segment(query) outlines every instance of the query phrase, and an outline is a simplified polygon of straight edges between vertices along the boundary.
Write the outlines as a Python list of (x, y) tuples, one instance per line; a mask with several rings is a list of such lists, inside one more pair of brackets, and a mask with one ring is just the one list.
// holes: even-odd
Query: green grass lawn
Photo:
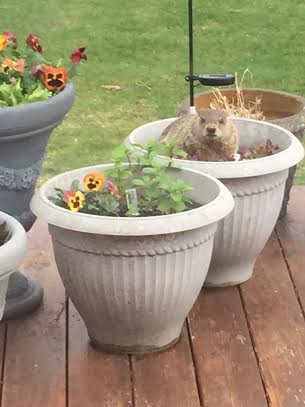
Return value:
[[(14, 31), (20, 38), (31, 32), (41, 37), (42, 46), (52, 55), (60, 57), (78, 46), (86, 46), (89, 60), (74, 81), (77, 92), (77, 100), (72, 110), (60, 128), (55, 131), (51, 139), (43, 177), (51, 176), (64, 170), (108, 161), (112, 148), (120, 143), (133, 128), (148, 121), (174, 116), (180, 102), (188, 93), (188, 85), (183, 79), (188, 70), (187, 0), (134, 0), (130, 1), (116, 0), (109, 1), (103, 0), (39, 0), (11, 0), (0, 5), (2, 31)], [(253, 73), (253, 82), (244, 85), (272, 88), (305, 95), (305, 33), (304, 28), (305, 0), (213, 0), (194, 0), (195, 12), (195, 34), (196, 66), (198, 72), (237, 72), (241, 74), (247, 67)], [(107, 92), (102, 85), (115, 84), (122, 88), (119, 92)], [(303, 183), (305, 176), (305, 164), (298, 170), (297, 183)]]

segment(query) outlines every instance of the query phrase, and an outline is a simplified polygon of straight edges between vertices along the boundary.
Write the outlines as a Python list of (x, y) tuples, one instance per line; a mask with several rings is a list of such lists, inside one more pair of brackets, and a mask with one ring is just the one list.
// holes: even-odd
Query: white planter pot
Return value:
[(96, 347), (105, 351), (136, 353), (157, 351), (166, 348), (178, 340), (184, 320), (194, 303), (204, 282), (210, 261), (217, 221), (227, 215), (233, 208), (233, 198), (227, 189), (217, 180), (199, 172), (187, 170), (171, 170), (173, 174), (182, 178), (195, 188), (192, 197), (196, 202), (206, 205), (187, 212), (165, 216), (134, 218), (104, 217), (71, 212), (53, 204), (48, 198), (54, 194), (54, 187), (68, 189), (75, 178), (81, 179), (86, 173), (94, 171), (103, 171), (110, 166), (103, 165), (75, 170), (62, 174), (46, 182), (34, 196), (31, 205), (33, 212), (48, 222), (58, 269), (64, 284), (71, 299), (85, 322), (91, 342)]
[(0, 320), (2, 319), (6, 301), (6, 296), (8, 285), (9, 278), (12, 273), (16, 271), (22, 260), (24, 256), (26, 248), (26, 233), (22, 225), (16, 220), (10, 216), (0, 211), (0, 224), (6, 223), (6, 227), (9, 233), (9, 236), (7, 242), (0, 246)]
[[(198, 170), (216, 177), (226, 185), (234, 197), (235, 202), (234, 211), (220, 222), (216, 233), (212, 259), (210, 269), (205, 284), (209, 286), (229, 286), (245, 282), (251, 277), (256, 259), (270, 236), (278, 218), (283, 199), (288, 170), (302, 159), (304, 155), (304, 150), (301, 144), (293, 134), (278, 126), (259, 121), (233, 118), (238, 128), (242, 147), (254, 147), (268, 139), (280, 146), (280, 152), (272, 156), (247, 161), (231, 162), (205, 162), (182, 160), (175, 160), (181, 165), (187, 168)], [(144, 144), (150, 139), (157, 140), (163, 131), (174, 119), (166, 119), (146, 124), (134, 130), (124, 142), (130, 146), (135, 143)]]

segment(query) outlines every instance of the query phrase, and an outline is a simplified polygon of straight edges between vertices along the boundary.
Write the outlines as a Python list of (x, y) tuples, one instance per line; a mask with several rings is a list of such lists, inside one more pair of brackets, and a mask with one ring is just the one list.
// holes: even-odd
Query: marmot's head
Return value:
[(224, 110), (205, 109), (201, 109), (198, 113), (199, 122), (198, 123), (198, 128), (201, 134), (198, 135), (200, 138), (203, 137), (202, 141), (211, 140), (218, 140), (222, 138), (225, 134), (225, 130), (227, 125), (228, 115), (226, 111)]

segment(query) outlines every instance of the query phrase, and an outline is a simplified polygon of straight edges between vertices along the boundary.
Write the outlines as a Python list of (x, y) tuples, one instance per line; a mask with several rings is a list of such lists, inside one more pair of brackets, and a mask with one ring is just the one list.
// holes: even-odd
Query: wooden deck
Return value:
[(40, 280), (46, 290), (44, 303), (40, 310), (22, 320), (14, 321), (0, 325), (1, 393), (1, 407), (240, 407), (291, 407), (305, 406), (305, 188), (294, 188), (288, 217), (278, 225), (267, 246), (257, 262), (254, 278), (240, 287), (203, 291), (193, 309), (185, 326), (181, 342), (171, 350), (155, 355), (141, 357), (113, 356), (94, 351), (89, 345), (84, 325), (72, 304), (67, 300), (55, 266), (46, 226), (38, 221), (30, 234), (30, 248), (22, 268), (25, 273)]

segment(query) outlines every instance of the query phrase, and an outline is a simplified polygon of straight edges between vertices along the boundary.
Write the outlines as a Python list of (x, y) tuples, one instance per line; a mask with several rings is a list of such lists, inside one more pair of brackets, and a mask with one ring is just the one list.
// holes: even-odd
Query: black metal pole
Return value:
[(189, 61), (190, 91), (190, 107), (194, 106), (194, 83), (193, 79), (194, 71), (194, 62), (193, 41), (193, 7), (192, 0), (188, 0), (188, 4), (189, 24)]

